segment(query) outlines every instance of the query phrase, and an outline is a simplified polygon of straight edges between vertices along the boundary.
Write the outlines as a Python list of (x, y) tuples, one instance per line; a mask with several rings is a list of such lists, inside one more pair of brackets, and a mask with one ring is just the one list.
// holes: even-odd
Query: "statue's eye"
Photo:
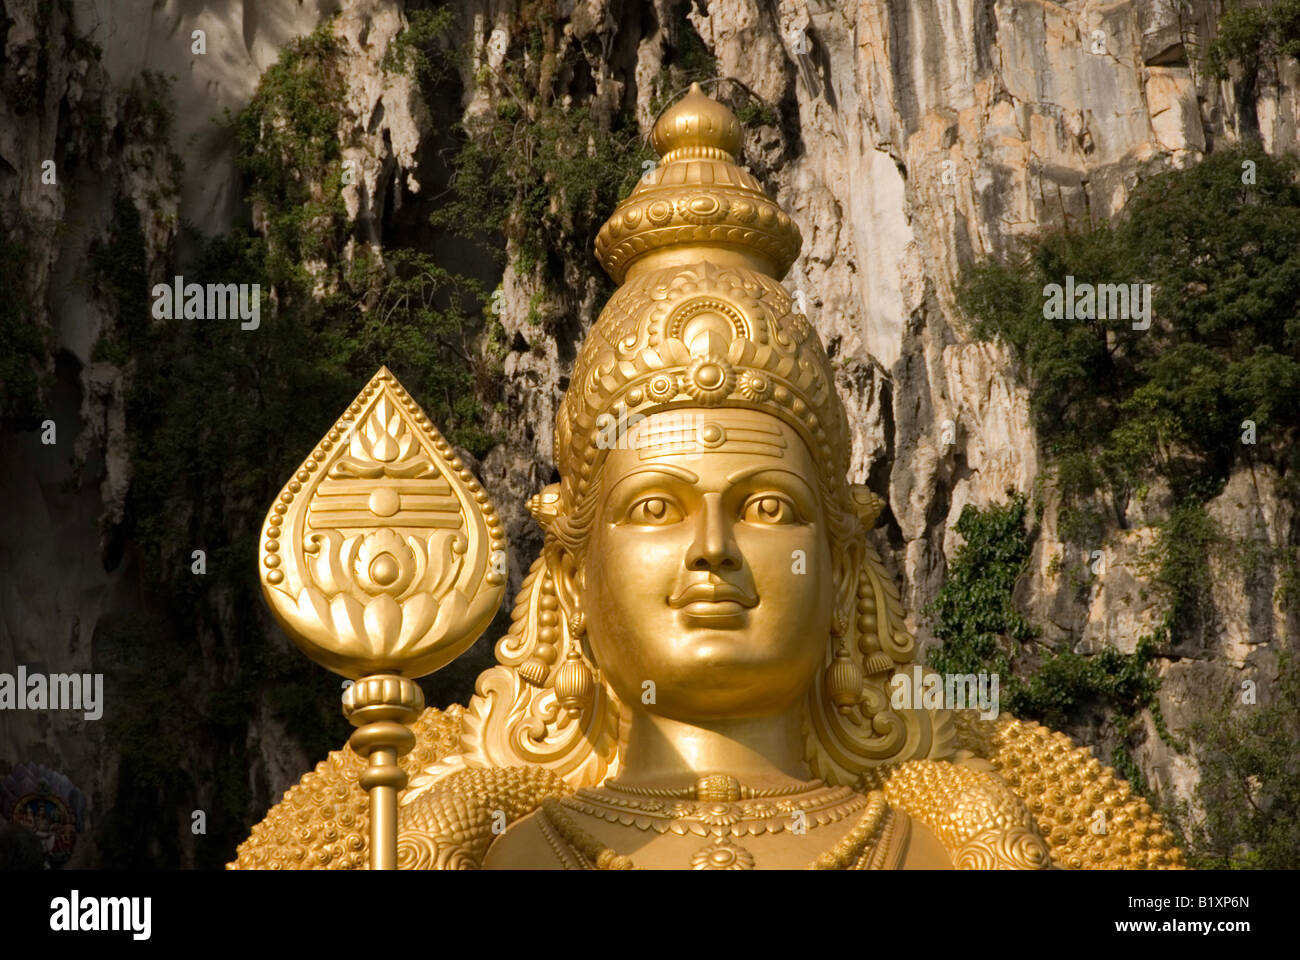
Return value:
[(663, 497), (653, 496), (640, 499), (629, 509), (628, 520), (633, 523), (656, 525), (669, 524), (679, 522), (682, 518), (681, 512), (675, 503)]
[(745, 522), (763, 524), (789, 524), (798, 522), (798, 515), (792, 502), (784, 496), (765, 494), (753, 498), (747, 502), (742, 513), (742, 518)]

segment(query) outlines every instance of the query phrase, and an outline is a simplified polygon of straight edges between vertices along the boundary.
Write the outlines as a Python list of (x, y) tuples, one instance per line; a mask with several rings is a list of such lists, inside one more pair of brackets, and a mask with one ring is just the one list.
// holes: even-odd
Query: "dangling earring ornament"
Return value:
[(558, 671), (554, 685), (558, 701), (570, 718), (578, 718), (592, 697), (594, 686), (594, 680), (591, 670), (586, 663), (579, 646), (576, 642)]
[(541, 588), (538, 641), (533, 654), (519, 668), (519, 673), (527, 682), (536, 687), (543, 687), (552, 667), (558, 656), (557, 644), (559, 637), (558, 624), (560, 613), (552, 578), (547, 574), (542, 580)]
[(837, 645), (837, 649), (833, 659), (825, 673), (825, 688), (829, 698), (842, 714), (847, 714), (862, 700), (864, 677), (861, 666), (851, 658), (842, 642)]
[(835, 638), (842, 638), (847, 632), (847, 618), (842, 611), (837, 609), (833, 615), (830, 630), (831, 636)]
[(594, 678), (582, 652), (581, 638), (585, 632), (585, 617), (581, 610), (576, 610), (568, 618), (572, 640), (569, 651), (556, 676), (554, 685), (558, 701), (570, 718), (577, 718), (592, 699), (594, 688)]

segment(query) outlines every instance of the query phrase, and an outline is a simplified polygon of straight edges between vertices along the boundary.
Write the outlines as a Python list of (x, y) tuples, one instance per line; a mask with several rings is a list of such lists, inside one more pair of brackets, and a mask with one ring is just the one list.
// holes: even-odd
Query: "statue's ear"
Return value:
[[(575, 622), (575, 616), (580, 610), (579, 598), (583, 584), (581, 571), (573, 554), (557, 543), (548, 540), (546, 551), (547, 568), (554, 585), (556, 596), (563, 612), (571, 625)], [(528, 500), (527, 507), (534, 520), (548, 533), (559, 515), (561, 499), (559, 483), (548, 485)]]
[(838, 635), (848, 636), (850, 627), (854, 622), (856, 607), (858, 578), (861, 574), (861, 566), (863, 558), (862, 544), (859, 538), (852, 538), (849, 545), (832, 559), (833, 571), (833, 581), (835, 585), (834, 612)]
[(584, 579), (573, 554), (559, 544), (554, 544), (547, 551), (547, 564), (554, 586), (556, 598), (567, 621), (572, 628), (581, 609), (580, 598)]
[[(853, 537), (849, 542), (853, 545), (841, 556), (835, 558), (836, 568), (836, 615), (841, 625), (846, 627), (854, 622), (857, 584), (864, 558), (863, 543), (860, 537)], [(864, 536), (874, 525), (885, 504), (884, 500), (871, 491), (865, 484), (849, 484), (849, 504), (860, 522)]]

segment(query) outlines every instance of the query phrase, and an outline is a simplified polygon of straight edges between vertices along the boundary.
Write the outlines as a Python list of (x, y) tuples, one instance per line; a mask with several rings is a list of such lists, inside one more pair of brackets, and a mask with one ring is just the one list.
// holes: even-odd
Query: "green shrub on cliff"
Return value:
[(935, 637), (943, 644), (928, 655), (929, 666), (944, 674), (986, 673), (999, 675), (1001, 709), (1023, 719), (1037, 720), (1057, 729), (1067, 726), (1084, 707), (1103, 707), (1109, 712), (1113, 735), (1112, 763), (1139, 792), (1147, 792), (1145, 779), (1129, 755), (1137, 717), (1143, 709), (1152, 710), (1158, 730), (1164, 730), (1155, 696), (1160, 684), (1150, 664), (1158, 637), (1141, 637), (1133, 655), (1108, 647), (1087, 657), (1067, 647), (1057, 649), (1037, 640), (1042, 632), (1022, 615), (1014, 600), (1015, 585), (1027, 569), (1032, 550), (1025, 495), (1012, 492), (1007, 503), (982, 509), (966, 505), (954, 528), (964, 539), (956, 550), (942, 588), (926, 611)]
[(0, 237), (0, 288), (6, 292), (0, 300), (0, 417), (34, 417), (38, 411), (40, 391), (40, 374), (49, 350), (48, 338), (35, 318), (33, 307), (26, 293), (30, 254), (24, 244)]
[(1289, 650), (1280, 657), (1276, 684), (1267, 692), (1267, 700), (1243, 689), (1229, 690), (1217, 709), (1194, 722), (1191, 732), (1199, 746), (1197, 798), (1204, 811), (1204, 819), (1187, 818), (1191, 825), (1187, 830), (1192, 852), (1191, 866), (1203, 869), (1295, 869), (1300, 862), (1300, 758), (1295, 745), (1300, 741), (1300, 656)]
[(1205, 52), (1209, 74), (1217, 79), (1227, 78), (1232, 63), (1238, 63), (1247, 75), (1253, 76), (1258, 70), (1262, 59), (1280, 56), (1300, 59), (1300, 0), (1271, 0), (1259, 5), (1248, 5), (1238, 0), (1229, 0), (1229, 4), (1218, 21), (1216, 32)]
[[(1143, 479), (1157, 474), (1170, 481), (1176, 494), (1202, 495), (1222, 483), (1231, 464), (1243, 455), (1242, 422), (1254, 421), (1259, 452), (1288, 449), (1300, 426), (1300, 197), (1295, 160), (1271, 158), (1251, 149), (1214, 154), (1186, 170), (1159, 174), (1141, 182), (1116, 222), (1042, 235), (1006, 259), (986, 261), (966, 268), (959, 291), (959, 305), (973, 321), (976, 336), (1006, 341), (1020, 362), (1040, 437), (1063, 469), (1069, 493), (1088, 494), (1102, 486), (1127, 494)], [(1068, 275), (1090, 283), (1152, 283), (1155, 316), (1149, 330), (1135, 330), (1129, 319), (1044, 319), (1044, 286), (1063, 283)], [(1254, 183), (1242, 183), (1245, 163), (1254, 164)]]
[(1031, 551), (1025, 528), (1026, 497), (1016, 494), (1004, 505), (981, 510), (967, 504), (954, 528), (963, 539), (948, 570), (944, 585), (927, 611), (934, 618), (932, 632), (944, 645), (930, 654), (929, 665), (942, 673), (990, 672), (1009, 676), (1011, 663), (1021, 644), (1030, 640), (1038, 633), (1015, 606), (1012, 595), (1017, 581), (1026, 569)]
[[(1122, 213), (1111, 222), (1049, 232), (1025, 242), (1009, 256), (969, 265), (963, 272), (957, 299), (978, 338), (999, 339), (1009, 345), (1029, 394), (1035, 426), (1058, 480), (1063, 500), (1062, 533), (1079, 543), (1093, 543), (1103, 527), (1120, 522), (1129, 502), (1157, 479), (1167, 485), (1180, 514), (1166, 525), (1166, 556), (1191, 560), (1190, 541), (1174, 542), (1180, 530), (1197, 532), (1203, 542), (1206, 521), (1189, 515), (1218, 493), (1236, 463), (1269, 461), (1285, 473), (1300, 464), (1300, 229), (1300, 189), (1295, 158), (1272, 158), (1250, 147), (1213, 154), (1195, 166), (1149, 176), (1139, 183)], [(1149, 329), (1135, 329), (1131, 317), (1046, 318), (1046, 286), (1067, 281), (1095, 284), (1151, 284), (1153, 309)], [(1173, 588), (1174, 603), (1181, 609), (1193, 584), (1170, 567), (1160, 580)], [(1119, 514), (1105, 517), (1107, 504)]]
[(451, 161), (452, 177), (445, 203), (432, 215), (433, 226), (483, 242), (495, 257), (509, 249), (517, 272), (534, 275), (554, 296), (561, 296), (573, 273), (592, 273), (591, 248), (603, 220), (633, 186), (654, 154), (644, 142), (632, 111), (622, 109), (602, 118), (589, 107), (572, 105), (555, 99), (552, 87), (557, 71), (586, 69), (579, 47), (570, 43), (561, 54), (557, 23), (544, 16), (521, 23), (499, 67), (484, 67), (480, 72), (481, 87), (491, 98), (493, 107), (456, 124), (457, 148)]

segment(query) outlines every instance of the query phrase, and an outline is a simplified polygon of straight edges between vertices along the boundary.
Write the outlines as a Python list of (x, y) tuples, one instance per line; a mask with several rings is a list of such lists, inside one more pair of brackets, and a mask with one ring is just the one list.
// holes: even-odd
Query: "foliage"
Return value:
[(755, 96), (750, 96), (743, 104), (734, 108), (735, 115), (744, 128), (755, 126), (770, 126), (779, 123), (779, 115), (774, 108), (760, 100)]
[(108, 241), (93, 248), (90, 258), (91, 274), (99, 288), (98, 298), (118, 322), (105, 330), (93, 348), (92, 359), (117, 363), (124, 366), (129, 362), (131, 345), (138, 344), (147, 337), (150, 313), (145, 245), (139, 212), (129, 198), (119, 196), (115, 201)]
[(606, 122), (586, 108), (566, 105), (552, 99), (550, 86), (556, 71), (586, 69), (575, 44), (560, 58), (555, 22), (543, 17), (523, 24), (499, 69), (484, 68), (480, 78), (492, 100), (494, 108), (458, 124), (459, 145), (453, 160), (449, 196), (432, 217), (433, 225), (482, 242), (495, 254), (497, 238), (505, 238), (519, 273), (532, 274), (555, 292), (565, 287), (564, 260), (588, 257), (596, 234), (610, 210), (631, 190), (642, 171), (642, 162), (654, 156), (644, 142), (632, 113), (623, 110)]
[(292, 41), (283, 51), (278, 61), (262, 75), (255, 97), (234, 120), (238, 167), (245, 177), (256, 216), (266, 217), (267, 271), (281, 285), (312, 296), (312, 265), (327, 260), (336, 263), (346, 238), (347, 220), (341, 190), (343, 176), (338, 132), (345, 82), (339, 61), (340, 43), (333, 33), (333, 20), (328, 20), (310, 35)]
[(1005, 506), (994, 506), (982, 511), (971, 505), (965, 505), (954, 529), (964, 540), (955, 553), (945, 583), (926, 613), (934, 617), (933, 634), (944, 646), (930, 655), (930, 666), (942, 673), (968, 673), (983, 670), (1009, 675), (1011, 658), (1018, 644), (1034, 638), (1036, 631), (1015, 607), (1012, 596), (1016, 582), (1027, 566), (1031, 550), (1025, 532), (1026, 502), (1024, 495), (1014, 494)]
[(1036, 720), (1058, 728), (1066, 724), (1082, 705), (1100, 705), (1110, 709), (1117, 742), (1114, 752), (1115, 767), (1140, 791), (1146, 791), (1145, 781), (1127, 752), (1134, 721), (1142, 709), (1152, 710), (1159, 731), (1166, 735), (1156, 700), (1159, 682), (1149, 664), (1166, 631), (1139, 640), (1134, 654), (1126, 655), (1110, 647), (1088, 657), (1066, 648), (1031, 657), (1023, 648), (1040, 633), (1017, 609), (1013, 596), (1016, 582), (1025, 571), (1032, 549), (1026, 526), (1027, 504), (1024, 494), (1012, 493), (1007, 503), (980, 510), (967, 504), (954, 527), (964, 541), (957, 549), (942, 588), (926, 612), (933, 618), (932, 632), (943, 644), (929, 654), (929, 666), (944, 674), (990, 673), (999, 675), (1002, 708), (1019, 717)]
[(451, 200), (434, 215), (434, 225), (474, 234), (483, 227), (516, 244), (518, 270), (527, 273), (539, 267), (545, 279), (558, 283), (563, 278), (561, 252), (574, 248), (589, 249), (606, 215), (634, 185), (642, 156), (649, 157), (634, 121), (623, 115), (618, 125), (606, 130), (587, 110), (539, 103), (517, 82), (505, 87), (495, 111), (463, 126), (464, 141), (454, 160), (454, 188)]
[(1248, 6), (1237, 0), (1230, 0), (1231, 4), (1219, 19), (1215, 36), (1208, 46), (1205, 58), (1209, 74), (1216, 79), (1227, 78), (1231, 63), (1239, 63), (1247, 75), (1255, 75), (1262, 60), (1273, 57), (1284, 56), (1300, 59), (1300, 0), (1272, 0), (1260, 6)]
[[(1154, 708), (1159, 682), (1149, 666), (1162, 633), (1140, 638), (1133, 654), (1126, 655), (1108, 646), (1094, 655), (1084, 656), (1068, 648), (1052, 652), (1026, 680), (1013, 676), (1006, 698), (1007, 707), (1014, 715), (1040, 720), (1050, 726), (1059, 727), (1065, 724), (1080, 704), (1091, 702), (1119, 708), (1126, 717), (1142, 708)], [(1121, 731), (1121, 738), (1127, 733), (1126, 725)]]
[[(1062, 533), (1079, 543), (1097, 536), (1107, 520), (1094, 495), (1105, 493), (1118, 510), (1156, 479), (1164, 481), (1181, 510), (1190, 510), (1219, 493), (1233, 466), (1248, 458), (1275, 463), (1283, 473), (1290, 467), (1300, 427), (1300, 196), (1294, 158), (1274, 158), (1249, 148), (1214, 153), (1195, 167), (1151, 175), (1139, 182), (1121, 216), (1109, 223), (1042, 234), (1002, 260), (986, 260), (964, 269), (957, 300), (979, 338), (999, 338), (1011, 348), (1027, 385), (1036, 428), (1056, 472), (1063, 500)], [(1045, 319), (1045, 286), (1064, 283), (1068, 275), (1080, 283), (1153, 283), (1153, 318), (1149, 330), (1134, 330), (1130, 319)], [(1166, 555), (1188, 557), (1196, 543), (1169, 548), (1169, 538), (1182, 530), (1206, 532), (1185, 512), (1166, 526)], [(1256, 445), (1242, 443), (1248, 420), (1255, 425)], [(1178, 587), (1177, 568), (1169, 568), (1162, 582)], [(1254, 183), (1243, 183), (1246, 168), (1254, 168)], [(1186, 598), (1180, 585), (1174, 599)]]
[(35, 417), (38, 411), (41, 388), (41, 371), (48, 355), (50, 337), (36, 320), (34, 307), (27, 292), (31, 253), (25, 245), (15, 239), (0, 237), (0, 288), (6, 292), (0, 303), (0, 417)]
[(1300, 859), (1300, 762), (1294, 745), (1300, 741), (1300, 656), (1289, 650), (1280, 657), (1277, 683), (1268, 703), (1240, 704), (1240, 691), (1229, 690), (1218, 710), (1197, 719), (1190, 730), (1198, 745), (1199, 778), (1197, 799), (1205, 812), (1204, 820), (1195, 820), (1188, 831), (1191, 849), (1190, 866), (1202, 869), (1294, 869)]
[(658, 74), (655, 79), (650, 102), (651, 111), (657, 113), (688, 90), (692, 83), (706, 84), (718, 78), (717, 60), (699, 35), (688, 14), (694, 6), (693, 0), (686, 0), (672, 5), (672, 15), (667, 22), (667, 31), (672, 41), (670, 48), (666, 51)]
[(1194, 501), (1175, 505), (1167, 516), (1158, 526), (1153, 558), (1157, 562), (1153, 582), (1170, 599), (1173, 611), (1185, 614), (1199, 613), (1209, 597), (1212, 585), (1209, 561), (1211, 556), (1222, 554), (1225, 538), (1202, 504)]
[(433, 89), (450, 77), (455, 58), (447, 48), (448, 36), (455, 19), (453, 9), (445, 7), (437, 9), (422, 9), (407, 11), (408, 26), (390, 44), (381, 63), (381, 68), (388, 73), (409, 75), (425, 90)]

